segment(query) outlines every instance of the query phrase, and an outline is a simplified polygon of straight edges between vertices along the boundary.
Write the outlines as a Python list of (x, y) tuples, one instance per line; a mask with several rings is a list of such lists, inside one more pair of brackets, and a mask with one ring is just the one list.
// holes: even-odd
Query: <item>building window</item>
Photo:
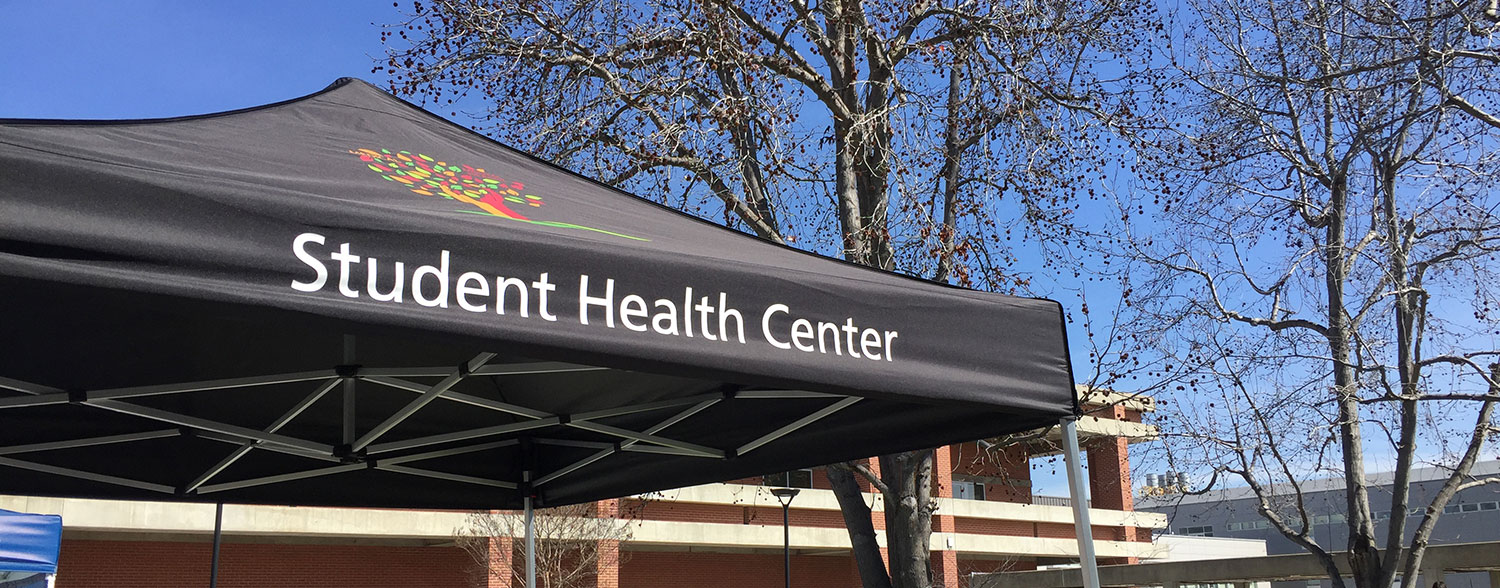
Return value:
[(797, 488), (812, 488), (812, 469), (801, 469), (764, 476), (763, 481), (766, 486), (786, 487)]
[(1234, 523), (1230, 523), (1226, 526), (1228, 531), (1240, 531), (1261, 530), (1269, 528), (1269, 522), (1264, 520), (1251, 521)]
[(1491, 511), (1500, 510), (1500, 502), (1494, 501), (1488, 502), (1452, 504), (1446, 505), (1443, 510), (1443, 514), (1449, 514), (1470, 513), (1484, 511)]
[(1190, 527), (1181, 527), (1177, 529), (1177, 534), (1181, 535), (1192, 536), (1213, 537), (1214, 535), (1212, 526), (1192, 526)]
[(1337, 524), (1346, 522), (1346, 516), (1342, 514), (1335, 514), (1331, 515), (1319, 515), (1311, 518), (1312, 525), (1320, 525)]
[(985, 486), (983, 482), (965, 481), (953, 481), (953, 494), (954, 498), (976, 500), (985, 500)]

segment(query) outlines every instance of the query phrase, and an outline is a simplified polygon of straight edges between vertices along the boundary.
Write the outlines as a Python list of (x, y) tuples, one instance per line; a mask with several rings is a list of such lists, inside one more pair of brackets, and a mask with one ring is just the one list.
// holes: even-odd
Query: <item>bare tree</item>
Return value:
[[(1093, 66), (1132, 46), (1136, 25), (1149, 10), (1136, 0), (787, 0), (564, 0), (417, 0), (409, 22), (387, 28), (387, 71), (396, 92), (454, 110), (474, 109), (475, 127), (581, 173), (779, 243), (794, 244), (858, 263), (987, 289), (1014, 291), (1028, 286), (1011, 240), (1066, 236), (1079, 177), (1101, 174), (1107, 154), (1078, 145), (1113, 115), (1103, 107), (1110, 84)], [(932, 452), (881, 456), (878, 474), (857, 463), (830, 468), (865, 587), (929, 587)], [(883, 494), (891, 564), (883, 564), (860, 478)]]
[[(538, 588), (583, 588), (593, 585), (599, 569), (624, 564), (624, 553), (619, 546), (632, 537), (632, 520), (600, 513), (592, 503), (535, 510), (534, 519)], [(484, 572), (511, 585), (526, 586), (524, 555), (525, 520), (523, 514), (511, 511), (470, 513), (456, 533), (457, 544), (467, 552)], [(497, 554), (512, 565), (494, 565)], [(496, 549), (509, 549), (508, 553), (498, 554)]]
[[(1191, 0), (1174, 16), (1161, 70), (1139, 78), (1152, 84), (1137, 112), (1143, 183), (1125, 202), (1119, 230), (1105, 246), (1131, 267), (1123, 274), (1138, 314), (1126, 330), (1150, 335), (1141, 346), (1163, 354), (1156, 373), (1177, 385), (1177, 420), (1166, 423), (1175, 459), (1237, 477), (1256, 493), (1260, 512), (1276, 530), (1320, 558), (1336, 585), (1343, 586), (1329, 546), (1316, 540), (1301, 485), (1310, 476), (1333, 474), (1345, 481), (1347, 544), (1356, 587), (1414, 586), (1431, 532), (1446, 503), (1465, 486), (1500, 481), (1470, 477), (1471, 469), (1497, 431), (1493, 411), (1500, 392), (1495, 361), (1495, 254), (1500, 244), (1500, 194), (1496, 194), (1500, 63), (1492, 5), (1479, 1)], [(1413, 529), (1407, 524), (1412, 466), (1426, 460), (1450, 472)], [(1395, 471), (1389, 505), (1374, 504), (1365, 467), (1378, 460)], [(1149, 197), (1160, 215), (1150, 219), (1130, 218)], [(1384, 505), (1391, 514), (1385, 533), (1378, 533), (1374, 512)]]

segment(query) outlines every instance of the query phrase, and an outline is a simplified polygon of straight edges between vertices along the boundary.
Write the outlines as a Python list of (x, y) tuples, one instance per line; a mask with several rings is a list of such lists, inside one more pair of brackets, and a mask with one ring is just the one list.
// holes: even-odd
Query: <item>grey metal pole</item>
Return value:
[(1075, 519), (1075, 527), (1080, 555), (1080, 564), (1085, 588), (1100, 588), (1099, 578), (1094, 548), (1086, 496), (1085, 482), (1076, 428), (1076, 417), (1068, 417), (1061, 421), (1062, 434), (1071, 500)]
[[(352, 445), (358, 437), (357, 427), (356, 380), (352, 378), (344, 378), (342, 382), (342, 444)], [(352, 365), (356, 360), (356, 336), (346, 334), (343, 338), (343, 364)]]
[[(773, 488), (771, 492), (781, 504), (783, 508), (784, 546), (784, 561), (785, 583), (786, 588), (791, 588), (790, 577), (790, 538), (789, 511), (791, 502), (801, 491), (796, 488), (786, 487)], [(790, 472), (787, 472), (787, 483), (790, 484)]]
[(209, 588), (216, 588), (222, 538), (223, 503), (221, 502), (216, 504), (216, 508), (211, 565), (211, 574)]
[(523, 480), (527, 482), (526, 492), (523, 498), (524, 505), (526, 557), (526, 588), (536, 588), (536, 558), (533, 499), (529, 485), (531, 473), (527, 470), (523, 475)]
[(791, 588), (790, 577), (790, 562), (789, 539), (789, 509), (790, 501), (783, 503), (784, 541), (784, 560), (785, 588)]

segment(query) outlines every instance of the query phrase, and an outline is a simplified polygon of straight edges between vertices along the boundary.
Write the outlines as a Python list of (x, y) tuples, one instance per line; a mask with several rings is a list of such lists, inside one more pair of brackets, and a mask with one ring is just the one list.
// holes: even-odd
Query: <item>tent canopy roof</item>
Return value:
[(27, 572), (55, 574), (58, 568), (62, 525), (61, 517), (56, 515), (22, 513), (0, 509), (0, 572)]
[(1055, 302), (970, 291), (864, 268), (759, 240), (587, 180), (463, 129), (357, 80), (341, 80), (320, 93), (283, 103), (223, 114), (152, 121), (0, 121), (0, 297), (7, 301), (0, 359), (0, 492), (116, 498), (392, 507), (509, 508), (529, 491), (542, 505), (560, 505), (928, 447), (1038, 427), (1076, 411), (1061, 312)]

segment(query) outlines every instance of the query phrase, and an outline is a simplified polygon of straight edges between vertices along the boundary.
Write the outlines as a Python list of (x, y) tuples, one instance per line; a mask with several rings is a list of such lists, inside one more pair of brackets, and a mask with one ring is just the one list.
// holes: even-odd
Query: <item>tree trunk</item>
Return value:
[(882, 479), (887, 485), (885, 515), (892, 584), (897, 588), (930, 588), (932, 584), (929, 553), (931, 532), (930, 513), (930, 491), (932, 450), (889, 455), (880, 457)]
[(1416, 292), (1406, 290), (1420, 276), (1409, 276), (1409, 249), (1396, 207), (1396, 165), (1387, 159), (1380, 166), (1381, 213), (1390, 252), (1389, 271), (1399, 290), (1405, 291), (1394, 296), (1395, 326), (1397, 338), (1397, 363), (1400, 392), (1405, 398), (1399, 404), (1400, 416), (1396, 463), (1391, 484), (1392, 495), (1384, 559), (1374, 580), (1376, 586), (1389, 586), (1394, 582), (1401, 551), (1390, 547), (1401, 545), (1404, 539), (1406, 518), (1403, 514), (1408, 510), (1410, 470), (1415, 452), (1418, 419), (1417, 386), (1420, 370), (1416, 362), (1420, 349), (1415, 339), (1420, 301)]
[(1427, 508), (1425, 516), (1415, 531), (1404, 563), (1402, 588), (1417, 588), (1415, 584), (1430, 536), (1445, 506), (1461, 488), (1463, 479), (1468, 476), (1479, 457), (1485, 440), (1492, 434), (1491, 424), (1495, 406), (1500, 397), (1500, 363), (1490, 365), (1488, 399), (1482, 402), (1475, 426), (1470, 435), (1465, 453)]
[(959, 124), (958, 111), (960, 107), (961, 77), (961, 67), (956, 61), (950, 68), (948, 84), (947, 109), (943, 147), (944, 159), (940, 175), (943, 179), (943, 214), (938, 236), (940, 245), (937, 266), (933, 279), (940, 282), (946, 282), (952, 273), (955, 249), (956, 208), (959, 195), (958, 190), (958, 183), (960, 175), (960, 158), (963, 150), (959, 140)]
[[(1325, 259), (1330, 353), (1339, 419), (1338, 425), (1346, 484), (1346, 504), (1349, 527), (1348, 545), (1352, 575), (1356, 586), (1360, 588), (1377, 588), (1374, 583), (1379, 576), (1381, 560), (1370, 521), (1369, 498), (1363, 460), (1363, 444), (1357, 386), (1350, 345), (1351, 334), (1345, 310), (1344, 290), (1347, 279), (1346, 227), (1348, 187), (1346, 178), (1341, 175), (1333, 179), (1330, 192)], [(1330, 578), (1339, 586), (1344, 585), (1341, 578)]]
[(873, 524), (871, 507), (865, 503), (865, 495), (860, 489), (850, 466), (842, 464), (827, 467), (826, 472), (838, 502), (851, 540), (852, 550), (863, 588), (893, 588), (881, 556)]

